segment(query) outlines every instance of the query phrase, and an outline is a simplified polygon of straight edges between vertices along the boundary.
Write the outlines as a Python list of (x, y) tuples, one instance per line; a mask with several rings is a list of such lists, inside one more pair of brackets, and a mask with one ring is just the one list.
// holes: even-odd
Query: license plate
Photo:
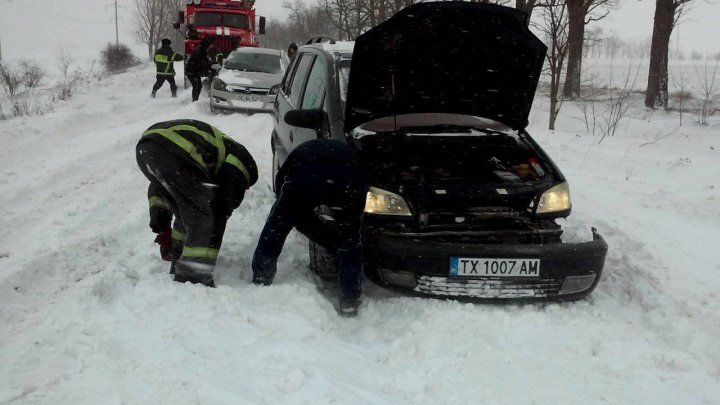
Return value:
[(259, 98), (255, 96), (243, 95), (242, 95), (237, 98), (241, 101), (258, 101), (259, 99)]
[(540, 273), (540, 259), (518, 258), (486, 258), (464, 257), (451, 257), (450, 264), (450, 276), (461, 277), (539, 277)]

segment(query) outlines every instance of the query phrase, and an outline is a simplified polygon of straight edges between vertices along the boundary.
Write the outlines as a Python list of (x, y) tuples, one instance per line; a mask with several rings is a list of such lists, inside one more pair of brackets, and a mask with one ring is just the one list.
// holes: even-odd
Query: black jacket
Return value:
[(164, 76), (174, 76), (175, 72), (173, 64), (174, 62), (178, 62), (184, 60), (184, 56), (180, 54), (174, 52), (171, 47), (167, 46), (163, 46), (156, 51), (154, 57), (154, 62), (156, 63), (157, 75)]
[(317, 139), (303, 143), (292, 151), (278, 172), (275, 179), (276, 190), (280, 190), (287, 176), (295, 176), (307, 173), (324, 173), (328, 179), (348, 177), (365, 178), (355, 152), (351, 147), (337, 140), (323, 139)]
[(258, 179), (258, 175), (256, 163), (250, 154), (243, 146), (227, 136), (219, 130), (201, 121), (187, 119), (161, 122), (152, 125), (142, 136), (140, 142), (151, 141), (165, 146), (169, 152), (174, 154), (183, 159), (204, 173), (208, 181), (219, 185), (221, 203), (230, 212), (239, 206), (243, 199), (245, 190), (255, 184)]
[(209, 70), (211, 66), (208, 57), (207, 53), (207, 49), (203, 46), (199, 45), (192, 53), (187, 62), (185, 69), (185, 74), (189, 76), (207, 76)]

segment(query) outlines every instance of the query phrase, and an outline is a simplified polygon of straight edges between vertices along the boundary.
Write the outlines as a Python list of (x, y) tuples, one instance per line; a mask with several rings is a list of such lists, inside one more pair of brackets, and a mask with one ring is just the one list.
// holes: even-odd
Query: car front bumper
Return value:
[(248, 94), (243, 92), (227, 91), (212, 89), (210, 93), (210, 103), (212, 108), (231, 111), (248, 112), (268, 112), (272, 111), (275, 95), (257, 94)]
[[(385, 285), (411, 291), (420, 295), (456, 298), (533, 301), (540, 300), (571, 300), (584, 298), (594, 290), (601, 276), (608, 247), (603, 238), (593, 229), (593, 241), (579, 243), (522, 244), (506, 245), (427, 241), (397, 233), (374, 233), (364, 240), (364, 255), (369, 266), (377, 272), (377, 276)], [(540, 259), (539, 277), (521, 277), (505, 278), (489, 276), (475, 277), (459, 277), (450, 275), (450, 261), (453, 256), (469, 257), (520, 258)]]

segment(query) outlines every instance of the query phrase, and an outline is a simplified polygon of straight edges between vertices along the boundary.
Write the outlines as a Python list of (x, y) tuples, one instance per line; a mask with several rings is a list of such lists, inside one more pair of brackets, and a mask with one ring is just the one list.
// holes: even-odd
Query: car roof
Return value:
[(232, 53), (250, 53), (259, 54), (278, 55), (282, 54), (282, 50), (267, 48), (245, 47), (240, 48), (236, 49)]
[(312, 48), (320, 50), (325, 52), (338, 58), (349, 59), (352, 57), (355, 41), (336, 41), (332, 42), (326, 41), (328, 42), (313, 43), (313, 44), (301, 46), (299, 50), (301, 50), (304, 48)]

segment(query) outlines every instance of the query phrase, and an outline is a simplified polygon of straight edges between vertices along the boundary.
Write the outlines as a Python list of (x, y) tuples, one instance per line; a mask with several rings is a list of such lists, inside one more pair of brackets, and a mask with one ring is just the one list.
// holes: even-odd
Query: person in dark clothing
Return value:
[(208, 57), (208, 49), (213, 42), (208, 38), (204, 38), (201, 42), (195, 49), (189, 58), (185, 67), (185, 74), (192, 85), (192, 102), (197, 101), (201, 92), (202, 86), (202, 77), (207, 76), (211, 66)]
[(161, 42), (162, 46), (154, 53), (154, 61), (156, 64), (156, 74), (157, 79), (152, 89), (151, 96), (155, 98), (157, 90), (161, 88), (165, 81), (169, 83), (173, 97), (177, 97), (177, 86), (175, 82), (175, 72), (173, 64), (183, 60), (184, 56), (173, 51), (171, 47), (171, 40), (165, 37)]
[(295, 42), (291, 42), (288, 47), (287, 51), (287, 55), (289, 59), (289, 61), (291, 64), (296, 55), (298, 50), (298, 46)]
[(291, 153), (279, 171), (275, 180), (279, 194), (263, 229), (252, 260), (253, 277), (252, 283), (262, 285), (271, 285), (276, 272), (277, 261), (286, 238), (293, 227), (327, 250), (337, 253), (339, 266), (340, 296), (340, 315), (356, 315), (362, 290), (363, 264), (360, 235), (360, 229), (368, 188), (364, 175), (353, 150), (347, 145), (336, 140), (318, 139), (303, 143)]
[(210, 67), (208, 71), (208, 77), (210, 84), (217, 74), (222, 66), (224, 56), (221, 50), (216, 46), (211, 44), (207, 51), (208, 58), (210, 62)]
[[(204, 122), (193, 120), (177, 120), (156, 123), (144, 132), (136, 148), (137, 162), (142, 172), (150, 181), (148, 192), (151, 230), (158, 235), (155, 241), (159, 244), (162, 259), (173, 262), (170, 271), (176, 281), (198, 283), (214, 287), (213, 272), (227, 221), (233, 210), (237, 208), (243, 200), (245, 191), (257, 181), (258, 175), (255, 161), (246, 149), (216, 128)], [(172, 231), (169, 225), (175, 216)]]

